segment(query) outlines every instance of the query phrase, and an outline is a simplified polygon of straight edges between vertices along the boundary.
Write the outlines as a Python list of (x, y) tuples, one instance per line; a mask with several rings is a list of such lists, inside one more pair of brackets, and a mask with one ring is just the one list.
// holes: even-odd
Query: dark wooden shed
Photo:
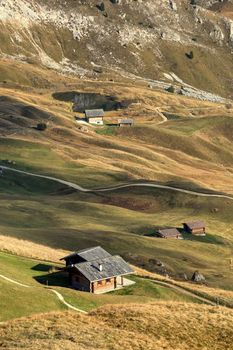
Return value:
[(205, 235), (206, 233), (205, 223), (203, 221), (199, 220), (200, 221), (187, 222), (183, 223), (184, 230), (189, 233), (196, 235)]
[(118, 125), (121, 127), (130, 127), (134, 125), (134, 120), (129, 118), (125, 119), (119, 119), (118, 121)]
[(166, 229), (161, 229), (157, 231), (157, 236), (162, 238), (166, 238), (181, 239), (183, 238), (180, 232), (175, 228), (170, 228)]

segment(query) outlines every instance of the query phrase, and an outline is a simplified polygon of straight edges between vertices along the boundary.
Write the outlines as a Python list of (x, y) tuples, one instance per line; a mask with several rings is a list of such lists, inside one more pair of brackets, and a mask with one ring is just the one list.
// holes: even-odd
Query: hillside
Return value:
[[(105, 295), (94, 295), (69, 289), (63, 272), (54, 272), (54, 267), (62, 264), (40, 260), (40, 256), (46, 256), (48, 260), (56, 258), (66, 253), (59, 250), (53, 250), (41, 245), (36, 245), (28, 241), (22, 241), (15, 239), (0, 237), (0, 250), (7, 249), (23, 254), (25, 258), (7, 253), (0, 253), (0, 295), (1, 299), (0, 312), (1, 316), (0, 331), (1, 347), (7, 349), (22, 348), (71, 349), (74, 345), (78, 349), (110, 349), (121, 349), (125, 347), (129, 349), (164, 349), (189, 349), (191, 345), (193, 349), (230, 349), (232, 340), (231, 324), (232, 320), (232, 310), (221, 306), (208, 306), (203, 304), (194, 296), (186, 295), (185, 288), (200, 295), (204, 293), (207, 302), (212, 294), (221, 298), (229, 297), (232, 303), (232, 293), (191, 284), (185, 283), (176, 283), (183, 289), (175, 290), (170, 287), (162, 286), (155, 282), (160, 280), (159, 275), (151, 274), (150, 280), (139, 276), (150, 275), (146, 270), (137, 270), (138, 276), (130, 276), (137, 284)], [(67, 312), (67, 307), (53, 294), (52, 289), (57, 291), (70, 306), (78, 308), (75, 312)], [(49, 288), (44, 285), (45, 279), (49, 279)], [(80, 309), (90, 311), (86, 314), (80, 313)], [(29, 259), (27, 255), (35, 256)]]
[[(17, 161), (19, 165), (24, 166), (38, 173), (42, 172), (61, 176), (83, 185), (94, 187), (102, 186), (116, 182), (143, 178), (165, 182), (172, 181), (178, 184), (185, 182), (196, 183), (197, 186), (211, 188), (216, 191), (231, 192), (232, 177), (228, 175), (232, 173), (232, 110), (231, 105), (217, 104), (200, 101), (157, 91), (152, 91), (148, 88), (117, 84), (77, 82), (70, 88), (63, 88), (62, 92), (65, 96), (73, 91), (77, 91), (84, 95), (92, 93), (99, 94), (105, 98), (110, 95), (115, 97), (118, 101), (128, 100), (135, 101), (126, 109), (109, 111), (106, 115), (106, 124), (123, 116), (133, 117), (136, 124), (134, 128), (128, 129), (109, 128), (96, 130), (92, 128), (83, 131), (75, 121), (74, 114), (71, 109), (73, 103), (64, 97), (58, 99), (52, 89), (42, 92), (36, 89), (32, 92), (9, 88), (2, 88), (0, 129), (3, 136), (1, 140), (2, 159), (9, 159)], [(39, 121), (49, 123), (48, 131), (41, 133), (34, 129)], [(161, 112), (168, 118), (167, 122), (161, 124), (162, 119)], [(215, 179), (211, 182), (213, 171), (216, 175)]]
[[(232, 97), (232, 77), (233, 67), (232, 52), (233, 38), (232, 15), (232, 0), (216, 1), (195, 1), (195, 5), (191, 5), (191, 1), (182, 0), (160, 1), (151, 0), (141, 1), (120, 1), (116, 2), (108, 0), (100, 1), (95, 0), (81, 1), (69, 0), (65, 2), (59, 0), (53, 1), (33, 0), (0, 0), (0, 18), (1, 28), (0, 32), (1, 48), (0, 56), (3, 62), (14, 61), (22, 62), (30, 67), (43, 66), (64, 73), (97, 80), (121, 80), (128, 79), (151, 81), (161, 80), (165, 82), (181, 85), (190, 84), (197, 88), (216, 93), (225, 97)], [(10, 73), (1, 67), (0, 72), (0, 81), (15, 80)], [(34, 84), (42, 84), (41, 77), (37, 76)], [(189, 55), (192, 50), (194, 55), (192, 60)]]
[[(2, 136), (0, 140), (1, 164), (38, 174), (52, 176), (92, 189), (117, 185), (124, 183), (151, 182), (162, 185), (169, 185), (199, 192), (232, 194), (232, 108), (227, 105), (200, 101), (159, 91), (152, 91), (148, 88), (114, 83), (91, 83), (76, 80), (70, 88), (62, 86), (60, 91), (50, 89), (44, 90), (6, 87), (1, 89), (1, 130)], [(160, 260), (165, 264), (167, 273), (177, 278), (190, 277), (195, 269), (200, 269), (211, 286), (232, 289), (232, 275), (229, 264), (232, 257), (232, 203), (231, 199), (202, 197), (186, 193), (178, 193), (163, 189), (129, 188), (100, 193), (81, 193), (58, 182), (12, 172), (5, 169), (0, 182), (2, 219), (0, 227), (2, 234), (25, 239), (57, 248), (71, 250), (100, 244), (113, 253), (120, 254), (135, 265), (144, 266), (153, 271), (161, 272), (154, 261)], [(111, 94), (117, 101), (136, 100), (128, 108), (106, 112), (106, 123), (125, 115), (135, 118), (135, 126), (127, 130), (106, 126), (98, 128), (89, 127), (83, 131), (75, 121), (70, 96), (73, 90), (84, 94), (99, 93), (104, 98)], [(151, 236), (156, 227), (180, 227), (183, 220), (202, 219), (207, 223), (207, 236), (203, 239), (176, 241), (161, 240)], [(48, 123), (47, 131), (40, 132), (34, 128), (41, 121)], [(162, 120), (161, 114), (169, 120)]]
[(194, 350), (205, 349), (222, 350), (231, 349), (232, 343), (232, 312), (226, 309), (213, 308), (206, 306), (191, 306), (181, 303), (167, 303), (161, 302), (156, 304), (123, 306), (112, 306), (100, 308), (86, 316), (79, 315), (72, 313), (54, 313), (19, 319), (0, 325), (1, 347), (11, 349), (19, 348), (28, 349), (36, 348), (41, 349), (72, 349), (75, 345), (75, 349), (126, 349), (177, 349), (181, 350), (190, 349), (190, 345)]
[[(190, 303), (203, 303), (210, 304), (208, 294), (207, 290), (207, 298), (202, 300), (194, 293), (189, 293), (182, 289), (178, 290), (167, 285), (160, 284), (145, 278), (139, 274), (130, 276), (130, 281), (137, 282), (119, 290), (109, 293), (101, 295), (97, 295), (79, 291), (68, 288), (68, 274), (60, 269), (65, 266), (60, 262), (56, 263), (24, 257), (16, 256), (10, 253), (0, 252), (0, 260), (1, 264), (0, 271), (0, 282), (1, 290), (0, 295), (1, 299), (0, 312), (0, 322), (24, 316), (28, 316), (50, 311), (59, 311), (71, 308), (84, 313), (103, 305), (119, 304), (126, 305), (134, 303), (143, 303), (147, 304), (152, 302), (164, 300), (169, 301), (180, 301)], [(53, 291), (61, 294), (67, 304), (61, 301)], [(41, 252), (45, 248), (41, 245)], [(231, 296), (229, 293), (229, 301), (231, 302)], [(17, 241), (18, 246), (21, 241)], [(30, 248), (33, 249), (33, 243)], [(35, 306), (35, 299), (37, 301)]]
[[(0, 0), (0, 301), (0, 349), (54, 349), (146, 350), (232, 350), (233, 292), (233, 60), (233, 0), (16, 0)], [(112, 273), (103, 280), (87, 279), (88, 288), (72, 289), (61, 258), (72, 252), (101, 245), (111, 262), (115, 261), (111, 255), (120, 255), (135, 271), (120, 283), (120, 274)], [(183, 222), (202, 221), (206, 235), (198, 236), (184, 231)], [(104, 116), (99, 125), (89, 124), (84, 112), (89, 109), (104, 109)], [(157, 230), (175, 228), (176, 239), (158, 238)], [(111, 292), (100, 294), (82, 292), (87, 289), (100, 291), (111, 286)], [(96, 257), (90, 268), (106, 271)], [(79, 274), (73, 276), (76, 283), (81, 283)], [(194, 280), (193, 276), (201, 277), (201, 281)], [(132, 125), (126, 127), (122, 119)], [(123, 272), (133, 271), (128, 266)]]

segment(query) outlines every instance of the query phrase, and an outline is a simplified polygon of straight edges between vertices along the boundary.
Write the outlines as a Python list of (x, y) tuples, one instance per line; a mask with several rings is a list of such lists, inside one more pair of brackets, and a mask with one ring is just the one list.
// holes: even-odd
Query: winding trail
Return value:
[(157, 107), (156, 110), (157, 114), (161, 117), (162, 120), (161, 121), (156, 124), (159, 125), (166, 123), (168, 120), (168, 119), (161, 111), (159, 107)]
[(64, 296), (63, 298), (62, 294), (55, 290), (50, 288), (47, 288), (50, 290), (55, 294), (60, 301), (70, 309), (72, 309), (78, 312), (85, 314), (87, 314), (87, 312), (81, 309), (75, 307), (70, 304), (64, 300)]
[[(168, 282), (161, 281), (154, 279), (147, 279), (156, 284), (164, 286), (168, 288), (170, 288), (184, 295), (187, 295), (192, 297), (197, 300), (202, 302), (213, 306), (217, 306), (217, 304), (204, 297), (199, 296), (193, 292), (181, 287)], [(62, 294), (56, 290), (52, 288), (46, 286), (45, 289), (50, 291), (54, 293), (60, 302), (62, 303), (68, 308), (80, 313), (84, 314), (88, 314), (89, 313), (85, 311), (70, 304), (70, 303), (66, 302)], [(0, 278), (4, 279), (9, 282), (11, 283), (16, 284), (22, 287), (29, 288), (36, 288), (36, 287), (18, 282), (15, 280), (7, 277), (1, 274), (0, 273)]]
[[(54, 289), (53, 289), (49, 287), (44, 287), (44, 288), (53, 292), (59, 300), (62, 303), (70, 309), (71, 309), (78, 312), (85, 314), (87, 314), (87, 312), (81, 309), (77, 308), (65, 301), (65, 300), (61, 293), (60, 293)], [(22, 287), (29, 288), (37, 288), (30, 285), (27, 285), (16, 281), (1, 274), (0, 273), (0, 278), (1, 278), (11, 283), (16, 284)]]
[(0, 278), (4, 279), (9, 282), (16, 284), (23, 287), (30, 288), (31, 286), (18, 282), (17, 281), (12, 279), (0, 274)]
[(214, 302), (204, 297), (202, 297), (198, 295), (191, 291), (187, 290), (186, 289), (171, 283), (157, 280), (153, 279), (148, 279), (152, 282), (156, 284), (164, 286), (170, 288), (183, 294), (186, 295), (190, 296), (206, 304), (212, 305), (213, 306), (217, 306), (217, 303)]
[(67, 181), (54, 177), (43, 175), (33, 173), (4, 166), (0, 166), (4, 170), (12, 171), (18, 173), (34, 177), (41, 178), (57, 182), (79, 191), (87, 193), (95, 192), (99, 193), (104, 192), (109, 192), (120, 189), (138, 187), (142, 187), (155, 188), (174, 191), (183, 193), (202, 197), (215, 198), (221, 198), (231, 200), (233, 200), (233, 196), (222, 194), (207, 193), (203, 192), (199, 192), (192, 190), (185, 189), (173, 186), (156, 184), (152, 183), (142, 182), (134, 183), (130, 183), (102, 188), (92, 189), (88, 189), (74, 183)]

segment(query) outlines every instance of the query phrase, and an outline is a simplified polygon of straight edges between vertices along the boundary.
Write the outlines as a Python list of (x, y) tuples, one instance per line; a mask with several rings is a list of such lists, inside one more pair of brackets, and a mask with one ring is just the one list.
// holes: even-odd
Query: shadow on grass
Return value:
[(67, 272), (62, 268), (55, 267), (43, 264), (38, 264), (33, 267), (32, 266), (32, 270), (46, 272), (48, 272), (44, 274), (39, 276), (34, 276), (33, 278), (39, 283), (48, 286), (50, 286), (69, 287), (69, 279), (68, 272)]
[(184, 239), (187, 240), (194, 241), (211, 244), (220, 245), (226, 245), (226, 243), (227, 243), (225, 239), (219, 236), (213, 235), (207, 232), (205, 236), (199, 236), (188, 233), (182, 230), (178, 230), (182, 233)]
[(39, 264), (36, 265), (31, 268), (33, 270), (37, 271), (41, 271), (48, 272), (51, 268), (51, 266), (39, 263)]

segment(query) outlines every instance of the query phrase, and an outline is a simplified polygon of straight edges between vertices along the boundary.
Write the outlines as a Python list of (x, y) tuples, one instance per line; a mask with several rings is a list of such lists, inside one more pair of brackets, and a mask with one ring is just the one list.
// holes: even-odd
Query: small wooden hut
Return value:
[(202, 235), (202, 236), (206, 234), (206, 232), (205, 223), (203, 221), (199, 220), (200, 221), (187, 222), (183, 223), (183, 227), (186, 232), (196, 235)]
[(102, 109), (95, 109), (91, 110), (85, 110), (85, 116), (88, 123), (98, 125), (103, 125), (104, 110)]
[(181, 239), (183, 238), (180, 232), (175, 228), (171, 228), (167, 229), (161, 229), (157, 231), (157, 236), (161, 238), (166, 238)]
[(128, 119), (119, 119), (118, 122), (119, 127), (132, 127), (134, 124), (134, 120), (130, 118), (126, 118)]

